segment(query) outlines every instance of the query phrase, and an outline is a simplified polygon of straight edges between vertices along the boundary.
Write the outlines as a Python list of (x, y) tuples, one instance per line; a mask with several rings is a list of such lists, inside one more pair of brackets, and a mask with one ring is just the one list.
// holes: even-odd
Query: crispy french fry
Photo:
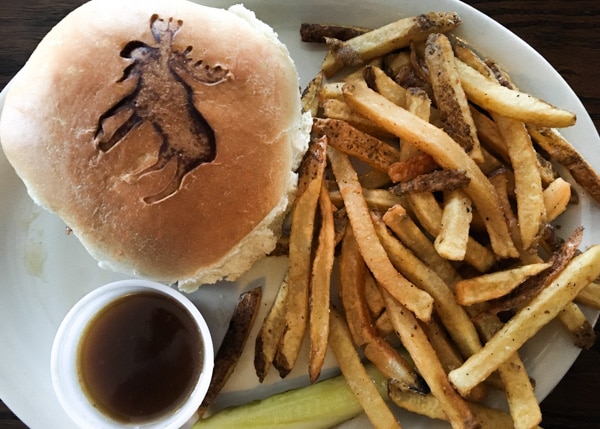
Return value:
[(345, 121), (333, 119), (315, 119), (313, 126), (313, 132), (328, 136), (328, 144), (347, 154), (356, 158), (383, 172), (387, 172), (391, 165), (395, 162), (399, 160), (399, 150), (388, 144), (353, 127)]
[(319, 198), (319, 205), (321, 216), (321, 226), (318, 238), (318, 245), (314, 258), (310, 286), (310, 304), (309, 325), (310, 335), (309, 378), (312, 383), (318, 379), (326, 355), (329, 326), (330, 284), (334, 261), (335, 243), (335, 236), (333, 212), (334, 208), (329, 197), (329, 193), (323, 183)]
[(444, 258), (450, 260), (459, 261), (464, 260), (468, 242), (470, 225), (472, 218), (472, 207), (471, 200), (462, 190), (444, 191), (444, 205), (440, 229), (435, 239), (434, 244), (436, 251)]
[(566, 139), (555, 129), (529, 126), (528, 129), (536, 143), (541, 147), (554, 159), (566, 167), (574, 178), (596, 201), (600, 202), (600, 175)]
[(405, 182), (399, 183), (390, 188), (391, 192), (397, 195), (402, 195), (410, 193), (416, 193), (444, 191), (460, 189), (466, 188), (469, 184), (470, 180), (465, 171), (456, 169), (450, 170), (437, 170), (417, 176)]
[(501, 258), (516, 257), (518, 253), (511, 239), (495, 190), (474, 162), (457, 143), (441, 130), (407, 111), (395, 105), (367, 87), (365, 83), (356, 81), (344, 86), (344, 95), (346, 100), (358, 111), (402, 139), (409, 142), (430, 155), (444, 168), (464, 170), (471, 179), (466, 191), (484, 220), (494, 252)]
[(460, 19), (456, 13), (438, 13), (432, 12), (427, 14), (401, 19), (395, 22), (381, 27), (343, 42), (332, 44), (322, 65), (322, 69), (327, 77), (331, 77), (344, 66), (358, 65), (373, 58), (382, 56), (397, 49), (408, 46), (412, 40), (424, 40), (429, 33), (450, 31), (460, 24)]
[(560, 128), (575, 125), (576, 117), (574, 113), (556, 107), (529, 94), (508, 88), (490, 79), (457, 58), (455, 62), (460, 77), (462, 86), (468, 98), (478, 105), (487, 110), (509, 118), (529, 124), (545, 127), (555, 127)]
[(198, 410), (199, 417), (202, 417), (213, 403), (217, 396), (231, 376), (243, 351), (245, 345), (255, 320), (262, 297), (262, 288), (258, 287), (251, 290), (244, 292), (239, 296), (225, 336), (215, 357), (215, 364), (209, 388), (203, 401)]
[(309, 82), (307, 86), (303, 91), (301, 99), (302, 104), (302, 108), (304, 112), (311, 112), (312, 117), (316, 117), (318, 113), (319, 105), (319, 98), (323, 84), (324, 77), (322, 73), (317, 73), (317, 75)]
[(444, 259), (438, 254), (429, 238), (422, 231), (413, 221), (401, 205), (396, 205), (390, 209), (384, 214), (383, 219), (386, 224), (403, 243), (418, 257), (428, 266), (437, 273), (442, 280), (451, 287), (461, 278), (450, 262)]
[(413, 360), (417, 368), (429, 386), (433, 395), (439, 400), (442, 408), (454, 428), (476, 428), (480, 426), (468, 405), (460, 395), (451, 386), (444, 370), (434, 350), (413, 314), (409, 312), (384, 289), (382, 291), (390, 319), (399, 338)]
[(330, 314), (330, 333), (329, 344), (340, 365), (340, 369), (356, 398), (363, 408), (372, 424), (377, 428), (400, 428), (399, 424), (396, 420), (389, 408), (370, 378), (355, 349), (347, 326), (342, 316), (333, 308)]
[(470, 110), (468, 101), (461, 85), (459, 76), (454, 63), (454, 54), (448, 37), (443, 34), (435, 33), (428, 36), (425, 50), (424, 59), (429, 71), (429, 77), (431, 82), (436, 103), (441, 119), (443, 129), (478, 163), (483, 162), (483, 155), (481, 151), (476, 128)]
[(523, 248), (527, 250), (535, 246), (546, 220), (546, 212), (544, 202), (541, 178), (537, 165), (537, 157), (525, 125), (521, 122), (494, 114), (493, 117), (506, 144), (515, 178), (515, 191), (517, 203), (517, 214)]
[(576, 302), (594, 309), (600, 310), (600, 284), (595, 281), (591, 283), (579, 293), (575, 300)]
[(388, 170), (388, 174), (391, 180), (396, 183), (398, 182), (402, 182), (413, 179), (422, 174), (428, 173), (438, 168), (438, 166), (430, 155), (420, 152), (418, 152), (406, 157), (404, 159), (392, 164)]
[(595, 332), (593, 327), (579, 308), (576, 303), (570, 302), (559, 312), (558, 317), (560, 321), (566, 328), (576, 346), (584, 349), (588, 349), (592, 347), (596, 338)]
[(571, 185), (562, 178), (559, 177), (550, 184), (543, 192), (543, 199), (546, 212), (546, 219), (549, 223), (554, 220), (565, 211), (571, 198)]
[(286, 300), (286, 327), (278, 347), (273, 364), (278, 370), (281, 376), (285, 377), (292, 369), (296, 361), (308, 322), (309, 308), (309, 287), (311, 268), (311, 257), (316, 209), (321, 189), (322, 181), (326, 160), (326, 138), (322, 138), (312, 143), (304, 159), (312, 166), (300, 170), (311, 172), (304, 192), (297, 198), (294, 209), (290, 237), (288, 279), (288, 290)]
[(478, 351), (481, 347), (477, 331), (472, 323), (465, 310), (457, 304), (450, 288), (436, 275), (434, 271), (422, 262), (408, 249), (388, 231), (384, 222), (377, 216), (373, 215), (373, 222), (377, 235), (395, 267), (416, 285), (423, 289), (434, 298), (436, 312), (463, 355), (468, 356)]
[(323, 114), (326, 118), (342, 120), (354, 127), (366, 133), (378, 138), (384, 138), (386, 139), (392, 137), (389, 133), (363, 116), (352, 111), (345, 101), (336, 99), (328, 99), (322, 104), (323, 110)]
[(325, 24), (313, 23), (302, 23), (300, 27), (300, 35), (302, 42), (309, 43), (325, 43), (327, 38), (333, 38), (344, 41), (365, 33), (371, 30), (364, 27)]
[(285, 314), (286, 312), (286, 302), (288, 289), (287, 276), (280, 286), (276, 296), (256, 338), (255, 343), (255, 351), (254, 364), (256, 373), (260, 382), (263, 382), (270, 368), (275, 357), (280, 340), (285, 330), (286, 324)]
[(551, 263), (538, 263), (521, 266), (511, 269), (486, 274), (472, 278), (459, 281), (455, 286), (455, 292), (457, 301), (462, 305), (471, 305), (498, 298), (507, 294), (513, 290), (525, 280), (529, 277), (537, 274), (545, 269), (550, 267)]
[(369, 212), (356, 172), (346, 155), (330, 147), (327, 152), (330, 163), (343, 198), (348, 215), (351, 224), (362, 255), (367, 265), (373, 273), (378, 282), (401, 300), (410, 310), (414, 312), (420, 320), (428, 320), (431, 315), (433, 300), (430, 295), (419, 289), (403, 277), (393, 266), (381, 243), (375, 239), (376, 235)]
[(473, 355), (460, 367), (450, 372), (449, 377), (453, 384), (463, 395), (482, 381), (495, 370), (542, 327), (557, 316), (558, 312), (576, 297), (579, 292), (600, 275), (600, 245), (595, 245), (573, 259), (552, 283), (531, 300), (529, 304), (517, 312), (484, 346), (481, 351)]

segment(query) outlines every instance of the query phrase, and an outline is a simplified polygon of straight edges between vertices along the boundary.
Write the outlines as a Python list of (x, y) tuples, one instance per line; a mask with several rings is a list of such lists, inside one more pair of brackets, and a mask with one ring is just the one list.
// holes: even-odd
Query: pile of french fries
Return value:
[[(449, 422), (455, 428), (498, 427), (533, 428), (540, 424), (542, 417), (533, 384), (519, 355), (520, 347), (553, 319), (558, 319), (579, 347), (590, 347), (595, 334), (579, 305), (600, 309), (600, 245), (580, 249), (582, 230), (566, 231), (567, 238), (560, 238), (551, 223), (578, 200), (572, 179), (599, 202), (600, 177), (557, 129), (575, 124), (575, 115), (519, 90), (498, 64), (481, 56), (451, 33), (462, 21), (455, 13), (435, 12), (402, 19), (375, 30), (312, 25), (307, 40), (327, 43), (328, 49), (322, 68), (303, 93), (303, 106), (314, 116), (313, 139), (299, 171), (298, 194), (291, 212), (291, 227), (288, 239), (289, 270), (256, 340), (255, 367), (260, 381), (274, 368), (284, 378), (294, 366), (306, 335), (310, 342), (308, 374), (312, 383), (318, 380), (328, 348), (334, 353), (342, 373), (375, 428), (401, 427), (393, 413), (393, 406)], [(388, 380), (388, 398), (382, 398), (365, 371), (365, 361), (370, 361)], [(505, 392), (509, 413), (484, 405), (490, 388)], [(562, 164), (569, 173), (562, 178), (555, 167)]]

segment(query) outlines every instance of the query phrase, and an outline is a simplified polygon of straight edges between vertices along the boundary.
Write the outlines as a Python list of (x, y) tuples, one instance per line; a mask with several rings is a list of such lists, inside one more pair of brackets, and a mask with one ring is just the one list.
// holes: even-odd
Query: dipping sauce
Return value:
[(203, 360), (203, 344), (196, 324), (183, 305), (166, 295), (151, 290), (122, 296), (108, 305), (89, 322), (80, 341), (77, 359), (78, 372), (81, 386), (92, 403), (104, 414), (117, 421), (125, 423), (138, 423), (150, 421), (175, 410), (181, 406), (193, 390), (202, 371), (201, 364)]

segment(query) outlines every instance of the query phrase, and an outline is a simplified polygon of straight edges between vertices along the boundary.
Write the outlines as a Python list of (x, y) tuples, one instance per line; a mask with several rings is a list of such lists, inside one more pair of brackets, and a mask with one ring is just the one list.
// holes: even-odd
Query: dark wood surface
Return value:
[[(540, 52), (563, 76), (581, 99), (598, 129), (600, 122), (600, 85), (598, 81), (600, 70), (600, 2), (596, 0), (480, 0), (467, 2), (506, 26)], [(0, 90), (24, 63), (43, 35), (70, 10), (81, 4), (82, 0), (1, 0), (0, 25)], [(600, 428), (600, 340), (591, 350), (583, 351), (566, 376), (542, 404), (544, 418), (542, 425), (545, 429), (560, 428)], [(27, 427), (0, 401), (0, 429), (14, 429)], [(600, 324), (596, 324), (596, 330), (599, 335)]]

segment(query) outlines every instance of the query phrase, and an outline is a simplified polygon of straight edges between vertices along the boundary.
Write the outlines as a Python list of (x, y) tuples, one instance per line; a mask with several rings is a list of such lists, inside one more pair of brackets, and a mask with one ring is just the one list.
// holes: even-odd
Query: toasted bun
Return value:
[(193, 290), (201, 283), (213, 283), (222, 278), (233, 279), (274, 248), (283, 217), (296, 184), (295, 170), (307, 144), (310, 122), (301, 112), (297, 72), (287, 50), (272, 30), (241, 5), (224, 10), (205, 7), (183, 0), (94, 0), (73, 11), (46, 36), (12, 84), (7, 95), (0, 124), (0, 139), (7, 157), (35, 202), (60, 216), (100, 264), (116, 271), (170, 283), (178, 280), (183, 290)]

